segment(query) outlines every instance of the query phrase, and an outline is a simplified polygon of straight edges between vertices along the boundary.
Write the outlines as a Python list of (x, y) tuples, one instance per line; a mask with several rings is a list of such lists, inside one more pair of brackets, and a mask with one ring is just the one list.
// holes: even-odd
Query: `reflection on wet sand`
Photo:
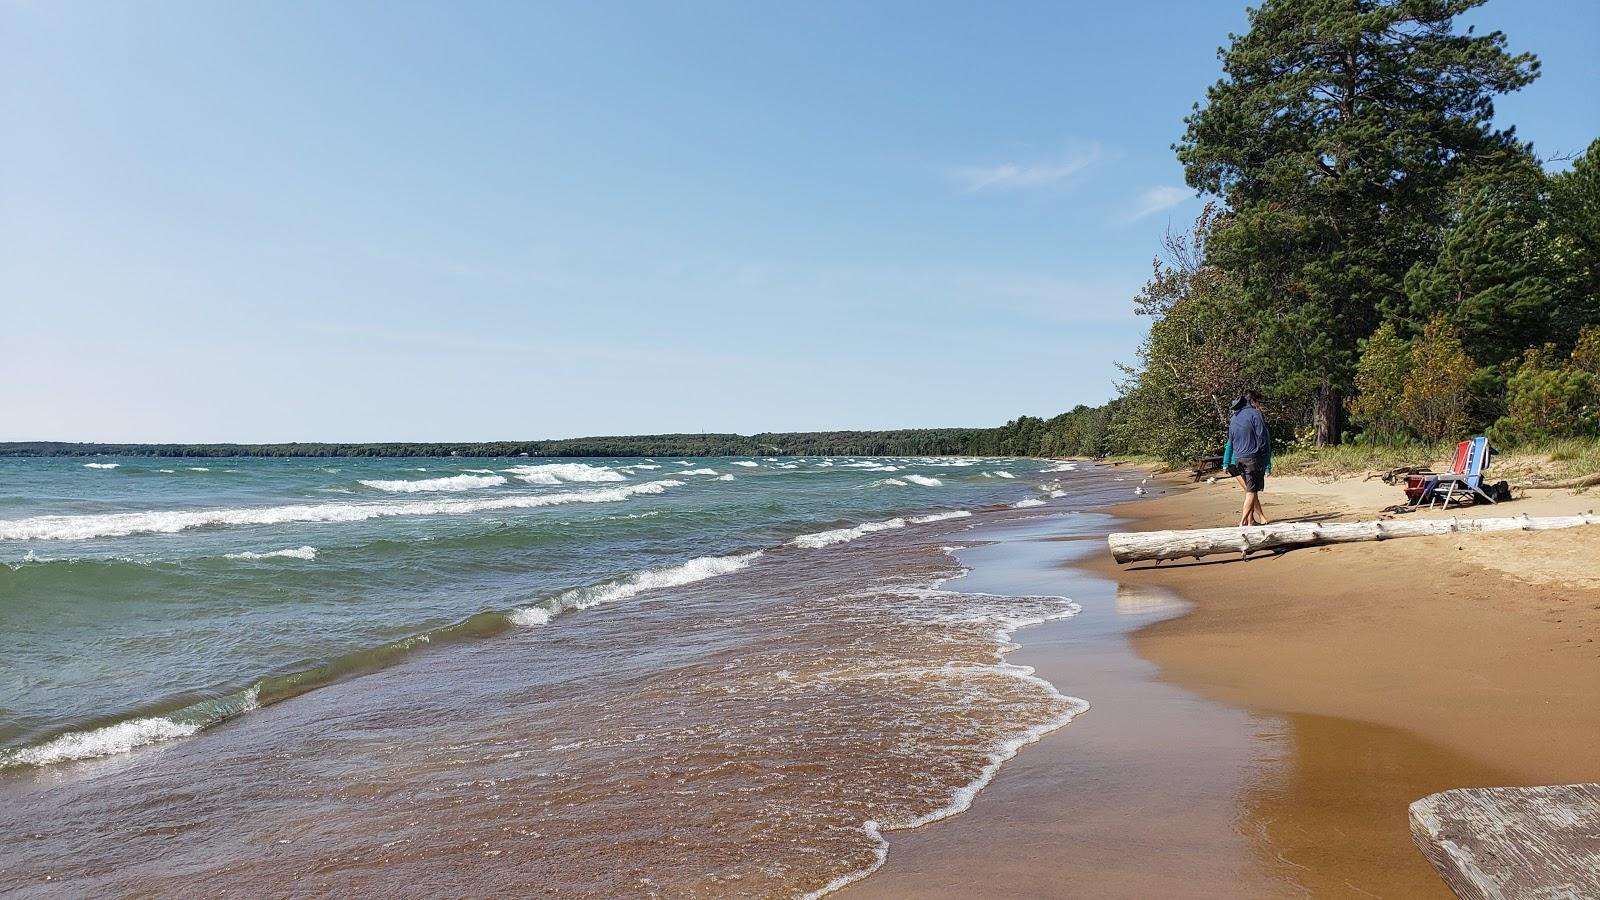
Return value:
[(1188, 603), (1175, 593), (1160, 587), (1153, 586), (1118, 583), (1116, 587), (1115, 600), (1115, 608), (1118, 614), (1133, 616), (1155, 616), (1163, 618), (1183, 612), (1189, 607)]
[(1305, 889), (1311, 896), (1452, 897), (1413, 843), (1408, 829), (1407, 808), (1412, 801), (1446, 788), (1516, 783), (1513, 776), (1394, 728), (1310, 714), (1273, 717), (1277, 733), (1263, 733), (1263, 747), (1276, 751), (1276, 765), (1262, 766), (1263, 778), (1254, 779), (1240, 801), (1241, 828), (1249, 837), (1262, 868)]
[(1245, 803), (1258, 789), (1279, 782), (1284, 726), (1279, 720), (1211, 701), (1160, 681), (1157, 667), (1133, 653), (1128, 634), (1183, 607), (1170, 593), (1120, 590), (1117, 584), (1061, 567), (1064, 542), (1050, 539), (1064, 524), (1046, 522), (1032, 530), (1010, 527), (1003, 533), (979, 532), (972, 537), (995, 541), (960, 554), (973, 573), (955, 584), (973, 591), (1063, 590), (1083, 607), (1079, 616), (1023, 631), (1014, 662), (1034, 666), (1040, 676), (1093, 704), (1086, 714), (1013, 759), (965, 815), (934, 828), (893, 834), (887, 864), (878, 874), (845, 892), (852, 898), (1011, 896), (1038, 897), (1300, 897), (1298, 883), (1278, 865), (1262, 862)]

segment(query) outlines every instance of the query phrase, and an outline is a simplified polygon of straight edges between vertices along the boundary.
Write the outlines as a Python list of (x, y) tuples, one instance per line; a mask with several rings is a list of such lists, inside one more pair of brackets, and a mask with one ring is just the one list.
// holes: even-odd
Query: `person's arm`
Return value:
[(1271, 473), (1273, 468), (1272, 455), (1272, 447), (1269, 434), (1269, 437), (1266, 447), (1265, 454), (1266, 460), (1264, 472)]
[(1225, 443), (1222, 464), (1222, 468), (1226, 470), (1233, 464), (1232, 449), (1232, 444), (1231, 440), (1226, 440)]

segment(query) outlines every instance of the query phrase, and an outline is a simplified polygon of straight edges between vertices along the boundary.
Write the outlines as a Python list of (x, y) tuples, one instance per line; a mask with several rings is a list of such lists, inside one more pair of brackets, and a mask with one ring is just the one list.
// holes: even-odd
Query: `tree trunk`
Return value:
[(1342, 428), (1342, 395), (1337, 389), (1324, 385), (1317, 390), (1314, 396), (1313, 420), (1316, 446), (1333, 446), (1340, 443)]
[(1600, 524), (1600, 515), (1585, 514), (1576, 516), (1390, 520), (1346, 523), (1292, 522), (1274, 523), (1262, 526), (1122, 533), (1108, 534), (1108, 546), (1117, 563), (1185, 558), (1224, 553), (1250, 553), (1262, 550), (1455, 533), (1546, 530)]

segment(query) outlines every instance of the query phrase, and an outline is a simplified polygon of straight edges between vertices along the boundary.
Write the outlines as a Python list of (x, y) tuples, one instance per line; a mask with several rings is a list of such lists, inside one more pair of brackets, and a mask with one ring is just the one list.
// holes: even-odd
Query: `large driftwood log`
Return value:
[(1247, 554), (1263, 550), (1454, 533), (1559, 529), (1600, 523), (1600, 515), (1587, 514), (1574, 516), (1470, 518), (1391, 520), (1344, 523), (1284, 522), (1261, 526), (1121, 533), (1108, 535), (1108, 545), (1116, 561), (1122, 563), (1146, 560), (1167, 560), (1227, 553)]
[(1543, 900), (1600, 897), (1600, 783), (1513, 788), (1449, 789), (1410, 804), (1411, 829), (1416, 843), (1456, 895), (1464, 900)]

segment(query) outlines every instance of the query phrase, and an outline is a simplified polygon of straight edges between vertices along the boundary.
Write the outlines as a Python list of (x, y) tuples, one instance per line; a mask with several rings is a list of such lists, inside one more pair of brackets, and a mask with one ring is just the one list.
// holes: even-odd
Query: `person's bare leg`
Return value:
[(1262, 508), (1259, 496), (1259, 492), (1252, 494), (1253, 516), (1252, 516), (1254, 524), (1259, 525), (1267, 525), (1268, 521)]
[(1245, 527), (1252, 524), (1253, 507), (1255, 506), (1257, 498), (1257, 494), (1247, 490), (1242, 511), (1240, 527)]

